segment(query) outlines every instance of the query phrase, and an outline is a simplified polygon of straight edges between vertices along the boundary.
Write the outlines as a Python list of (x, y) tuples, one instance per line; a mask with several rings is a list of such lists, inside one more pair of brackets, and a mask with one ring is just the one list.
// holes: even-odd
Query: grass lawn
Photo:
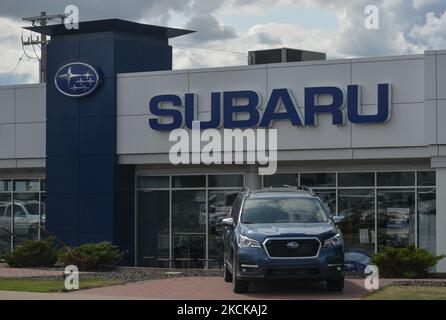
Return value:
[[(53, 292), (66, 291), (64, 285), (64, 281), (59, 279), (39, 279), (7, 278), (0, 278), (0, 290), (13, 291), (40, 292), (46, 293)], [(95, 278), (89, 279), (79, 279), (79, 289), (87, 289), (91, 288), (109, 286), (113, 285), (124, 284), (124, 281), (112, 280), (106, 280)]]
[(394, 286), (390, 285), (371, 293), (364, 298), (370, 300), (446, 300), (446, 287), (432, 287), (410, 286)]

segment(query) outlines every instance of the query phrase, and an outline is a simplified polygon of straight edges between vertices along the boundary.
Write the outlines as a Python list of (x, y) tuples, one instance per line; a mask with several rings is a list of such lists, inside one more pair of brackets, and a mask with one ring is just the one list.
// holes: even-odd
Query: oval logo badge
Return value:
[(288, 248), (291, 249), (297, 249), (299, 246), (300, 245), (296, 242), (288, 242), (287, 245)]
[(97, 70), (92, 66), (85, 63), (76, 62), (74, 63), (70, 63), (60, 68), (57, 72), (54, 79), (56, 88), (63, 94), (67, 96), (76, 98), (79, 97), (83, 97), (92, 94), (98, 87), (100, 79)]

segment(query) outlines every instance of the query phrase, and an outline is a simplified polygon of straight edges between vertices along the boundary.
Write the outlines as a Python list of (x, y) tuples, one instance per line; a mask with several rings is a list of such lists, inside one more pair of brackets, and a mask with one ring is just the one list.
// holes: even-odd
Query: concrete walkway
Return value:
[(26, 268), (11, 268), (5, 263), (0, 263), (0, 278), (30, 277), (47, 276), (53, 276), (60, 275), (64, 274), (62, 269), (54, 269)]

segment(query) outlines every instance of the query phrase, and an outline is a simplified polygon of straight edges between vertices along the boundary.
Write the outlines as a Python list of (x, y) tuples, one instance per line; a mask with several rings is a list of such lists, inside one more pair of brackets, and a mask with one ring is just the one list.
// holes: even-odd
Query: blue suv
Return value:
[(245, 189), (239, 193), (234, 202), (231, 212), (231, 217), (223, 220), (224, 264), (224, 281), (233, 283), (233, 292), (238, 293), (248, 292), (250, 282), (265, 279), (302, 279), (325, 280), (330, 291), (342, 291), (344, 287), (344, 250), (343, 237), (337, 225), (343, 220), (343, 216), (330, 216), (326, 207), (312, 190), (307, 187), (297, 187), (281, 186), (252, 191)]

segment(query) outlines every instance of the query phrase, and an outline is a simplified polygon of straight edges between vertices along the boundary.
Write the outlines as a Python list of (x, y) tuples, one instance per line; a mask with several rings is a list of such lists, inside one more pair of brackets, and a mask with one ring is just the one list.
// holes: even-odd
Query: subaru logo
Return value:
[(77, 62), (65, 65), (58, 70), (54, 79), (56, 88), (63, 94), (70, 97), (83, 97), (92, 94), (97, 89), (100, 79), (97, 70), (92, 66), (85, 63)]
[(296, 242), (288, 242), (287, 245), (288, 248), (291, 249), (297, 249), (299, 246), (300, 245)]

